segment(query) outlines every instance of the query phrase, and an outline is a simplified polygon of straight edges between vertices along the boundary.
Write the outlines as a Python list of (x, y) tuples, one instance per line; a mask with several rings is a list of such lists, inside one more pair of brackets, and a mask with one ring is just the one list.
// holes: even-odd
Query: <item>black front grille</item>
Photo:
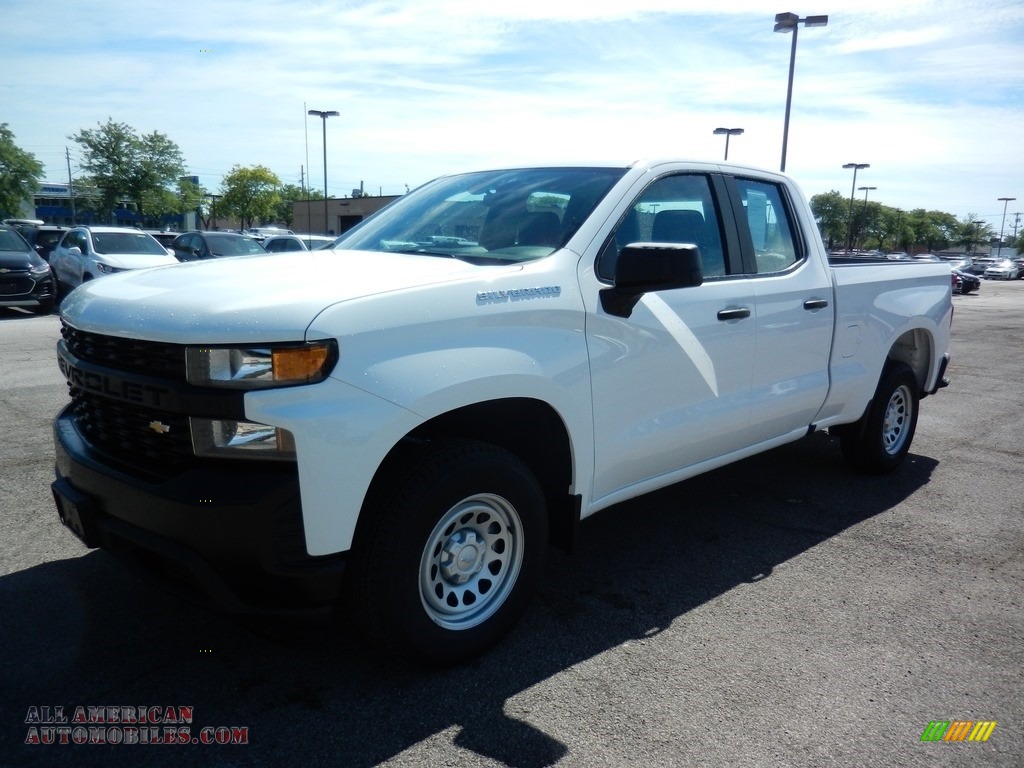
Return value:
[(71, 388), (73, 410), (78, 428), (88, 442), (114, 455), (136, 464), (149, 465), (168, 471), (183, 462), (193, 459), (189, 422), (186, 415), (153, 410), (112, 399), (93, 395), (77, 388)]
[(185, 355), (185, 345), (146, 341), (101, 335), (78, 330), (63, 324), (61, 332), (70, 352), (79, 359), (127, 372), (137, 373), (147, 376), (164, 378), (177, 382), (186, 382)]
[(11, 279), (9, 278), (0, 280), (0, 295), (13, 296), (11, 295), (27, 294), (31, 292), (35, 286), (35, 282), (31, 278), (25, 277), (26, 278)]

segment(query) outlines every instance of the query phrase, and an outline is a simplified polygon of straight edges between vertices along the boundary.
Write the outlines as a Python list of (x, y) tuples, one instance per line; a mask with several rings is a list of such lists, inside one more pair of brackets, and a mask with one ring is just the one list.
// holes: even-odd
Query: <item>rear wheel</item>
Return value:
[(532, 473), (516, 456), (492, 445), (466, 441), (441, 442), (407, 455), (380, 490), (374, 493), (363, 514), (368, 516), (360, 525), (350, 562), (348, 593), (354, 618), (371, 638), (399, 654), (446, 665), (477, 655), (501, 639), (522, 615), (541, 572), (547, 548), (547, 522), (544, 495)]
[(851, 464), (865, 472), (882, 473), (892, 471), (901, 464), (909, 450), (916, 428), (919, 400), (917, 379), (909, 366), (903, 363), (894, 363), (885, 369), (868, 410), (859, 421), (840, 430), (840, 443), (844, 456)]

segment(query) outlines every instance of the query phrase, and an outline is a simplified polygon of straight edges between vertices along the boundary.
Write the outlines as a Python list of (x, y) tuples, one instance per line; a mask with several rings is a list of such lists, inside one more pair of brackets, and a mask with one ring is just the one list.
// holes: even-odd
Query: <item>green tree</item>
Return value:
[(178, 146), (166, 136), (156, 131), (141, 136), (129, 125), (108, 119), (106, 124), (97, 124), (97, 129), (82, 129), (70, 138), (82, 147), (84, 155), (82, 166), (101, 193), (100, 202), (101, 213), (109, 218), (120, 200), (128, 199), (135, 203), (137, 211), (144, 216), (147, 212), (147, 205), (163, 205), (169, 200), (161, 191), (173, 190), (184, 171), (184, 161)]
[(973, 253), (979, 245), (990, 243), (997, 236), (992, 227), (986, 222), (978, 218), (976, 214), (970, 213), (958, 221), (957, 231), (954, 236), (956, 244), (963, 246), (968, 253)]
[(280, 199), (275, 212), (275, 220), (285, 223), (286, 227), (291, 228), (294, 218), (294, 203), (323, 199), (323, 193), (310, 189), (303, 190), (300, 186), (285, 184), (279, 189)]
[(848, 203), (838, 191), (833, 190), (828, 193), (824, 193), (812, 196), (809, 202), (823, 239), (830, 250), (837, 247), (845, 247), (847, 233), (848, 209)]
[(44, 171), (43, 167), (36, 159), (34, 155), (19, 148), (14, 141), (14, 135), (6, 123), (0, 123), (0, 214), (11, 217), (20, 217), (22, 209), (22, 204), (33, 199)]
[(950, 214), (938, 211), (928, 211), (918, 208), (908, 213), (906, 218), (913, 248), (922, 248), (930, 252), (947, 247), (954, 241), (958, 231), (956, 218)]
[(280, 200), (279, 190), (281, 183), (277, 175), (264, 166), (243, 167), (236, 165), (223, 180), (221, 193), (217, 202), (217, 215), (232, 215), (240, 221), (243, 229), (253, 226), (256, 221), (262, 222), (274, 220)]
[(910, 248), (910, 239), (904, 212), (900, 209), (882, 206), (879, 219), (880, 248), (890, 251), (900, 251), (907, 252)]

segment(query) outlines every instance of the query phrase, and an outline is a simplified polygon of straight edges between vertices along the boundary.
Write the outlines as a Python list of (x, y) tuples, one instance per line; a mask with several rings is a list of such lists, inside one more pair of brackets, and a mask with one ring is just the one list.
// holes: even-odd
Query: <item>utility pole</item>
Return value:
[(215, 230), (217, 229), (216, 224), (215, 205), (217, 200), (221, 196), (213, 194), (209, 194), (208, 196), (211, 200), (210, 215), (209, 219), (210, 223), (209, 228)]
[(76, 226), (76, 213), (74, 197), (73, 184), (70, 162), (70, 154), (67, 145), (65, 148), (69, 182), (68, 186), (71, 209), (72, 226)]

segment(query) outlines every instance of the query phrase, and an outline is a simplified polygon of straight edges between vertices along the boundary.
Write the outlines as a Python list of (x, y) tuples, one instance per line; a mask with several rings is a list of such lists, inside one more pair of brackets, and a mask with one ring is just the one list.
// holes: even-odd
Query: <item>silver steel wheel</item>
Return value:
[(913, 403), (911, 391), (907, 385), (902, 385), (894, 390), (887, 405), (883, 421), (882, 432), (883, 446), (886, 453), (890, 455), (895, 455), (899, 453), (907, 439), (909, 422), (912, 415)]
[(479, 625), (489, 618), (502, 606), (514, 587), (523, 562), (523, 529), (520, 517), (514, 506), (502, 497), (491, 494), (476, 494), (458, 503), (443, 515), (429, 536), (421, 558), (419, 584), (421, 601), (429, 617), (441, 627), (452, 630), (465, 630)]

